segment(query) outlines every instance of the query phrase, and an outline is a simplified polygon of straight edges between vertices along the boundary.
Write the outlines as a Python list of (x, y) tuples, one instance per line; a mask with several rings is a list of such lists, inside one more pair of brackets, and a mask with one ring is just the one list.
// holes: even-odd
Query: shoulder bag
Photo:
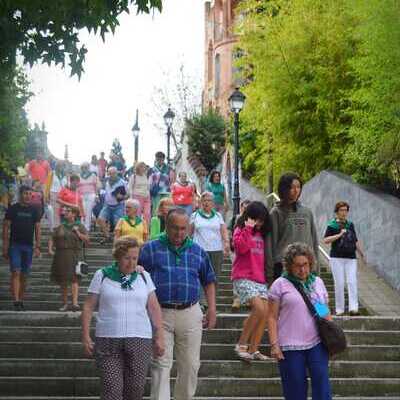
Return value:
[(321, 341), (326, 348), (330, 356), (332, 356), (342, 352), (347, 349), (347, 343), (345, 334), (342, 328), (334, 322), (321, 317), (317, 313), (314, 307), (309, 298), (305, 293), (303, 289), (299, 286), (294, 284), (295, 287), (298, 291), (302, 297), (305, 303), (316, 323), (319, 334)]
[(75, 274), (80, 277), (83, 277), (88, 275), (89, 271), (89, 267), (86, 261), (85, 246), (84, 242), (82, 245), (82, 261), (78, 261), (76, 265), (75, 266)]

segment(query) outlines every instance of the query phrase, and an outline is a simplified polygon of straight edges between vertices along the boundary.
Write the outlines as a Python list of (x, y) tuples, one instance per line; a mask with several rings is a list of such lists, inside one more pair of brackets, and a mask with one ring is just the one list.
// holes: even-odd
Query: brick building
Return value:
[(236, 85), (234, 79), (234, 68), (233, 64), (234, 50), (236, 39), (233, 33), (234, 14), (234, 10), (239, 0), (215, 0), (205, 3), (205, 70), (203, 97), (203, 108), (213, 108), (217, 110), (225, 117), (229, 114), (228, 98)]

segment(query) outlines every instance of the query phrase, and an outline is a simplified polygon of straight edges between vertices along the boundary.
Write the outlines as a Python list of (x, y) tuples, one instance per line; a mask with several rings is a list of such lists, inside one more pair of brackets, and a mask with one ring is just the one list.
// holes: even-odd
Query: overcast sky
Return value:
[[(28, 113), (31, 124), (45, 122), (50, 150), (56, 157), (63, 159), (65, 144), (68, 145), (70, 160), (77, 164), (90, 159), (90, 155), (105, 151), (107, 156), (114, 138), (119, 138), (128, 163), (133, 162), (133, 139), (131, 130), (135, 117), (135, 109), (139, 108), (140, 141), (139, 159), (151, 164), (156, 150), (166, 151), (166, 134), (156, 127), (152, 120), (153, 108), (151, 98), (156, 88), (165, 86), (165, 70), (173, 77), (183, 60), (186, 72), (200, 82), (203, 77), (204, 33), (204, 0), (163, 0), (164, 8), (161, 14), (148, 15), (124, 14), (119, 17), (120, 24), (114, 36), (108, 35), (104, 44), (99, 36), (88, 35), (84, 30), (80, 36), (82, 41), (86, 43), (88, 50), (84, 67), (85, 71), (80, 81), (75, 77), (70, 78), (68, 70), (40, 65), (27, 70), (32, 83), (31, 87), (35, 95), (28, 106)], [(160, 120), (159, 127), (164, 123)]]

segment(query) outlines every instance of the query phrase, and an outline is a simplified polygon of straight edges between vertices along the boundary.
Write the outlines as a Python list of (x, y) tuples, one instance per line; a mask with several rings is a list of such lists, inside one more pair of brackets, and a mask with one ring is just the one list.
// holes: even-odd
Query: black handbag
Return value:
[(298, 285), (293, 284), (301, 295), (309, 310), (316, 323), (319, 334), (321, 341), (326, 348), (330, 356), (332, 356), (342, 352), (347, 349), (347, 342), (345, 334), (342, 328), (334, 322), (321, 317), (317, 313), (314, 307), (309, 298), (305, 293), (303, 289)]

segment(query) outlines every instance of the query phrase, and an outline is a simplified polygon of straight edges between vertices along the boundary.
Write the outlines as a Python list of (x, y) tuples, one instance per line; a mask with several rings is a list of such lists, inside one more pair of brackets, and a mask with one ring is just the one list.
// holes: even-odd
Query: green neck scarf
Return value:
[(154, 166), (161, 174), (167, 175), (165, 174), (168, 174), (168, 167), (166, 163), (162, 163), (161, 165), (158, 165), (156, 162)]
[(313, 291), (313, 287), (312, 287), (316, 279), (317, 274), (313, 273), (310, 273), (306, 281), (304, 282), (299, 279), (293, 275), (288, 273), (289, 272), (282, 272), (282, 277), (286, 278), (296, 286), (301, 286), (307, 294)]
[(90, 177), (93, 173), (90, 171), (81, 171), (80, 176), (84, 179), (86, 179)]
[(117, 262), (113, 262), (111, 266), (106, 267), (102, 269), (103, 276), (121, 284), (121, 289), (127, 290), (131, 290), (133, 282), (135, 281), (138, 275), (139, 274), (135, 271), (128, 275), (123, 274), (119, 269), (118, 264)]
[(177, 248), (170, 242), (166, 233), (165, 232), (160, 234), (158, 239), (175, 255), (176, 259), (176, 264), (179, 265), (181, 261), (182, 255), (185, 250), (189, 248), (193, 245), (193, 240), (187, 236), (181, 246)]
[(138, 216), (135, 216), (135, 219), (133, 223), (129, 216), (125, 215), (122, 219), (128, 223), (132, 228), (134, 228), (141, 223), (142, 223), (142, 219)]
[(212, 219), (216, 214), (216, 213), (215, 209), (212, 209), (210, 214), (205, 214), (203, 210), (202, 209), (198, 209), (197, 212), (200, 216), (206, 219)]
[(68, 222), (64, 220), (63, 222), (62, 220), (62, 225), (66, 228), (70, 230), (73, 230), (71, 229), (75, 226), (78, 226), (79, 228), (80, 223), (76, 221), (75, 221), (71, 223)]

